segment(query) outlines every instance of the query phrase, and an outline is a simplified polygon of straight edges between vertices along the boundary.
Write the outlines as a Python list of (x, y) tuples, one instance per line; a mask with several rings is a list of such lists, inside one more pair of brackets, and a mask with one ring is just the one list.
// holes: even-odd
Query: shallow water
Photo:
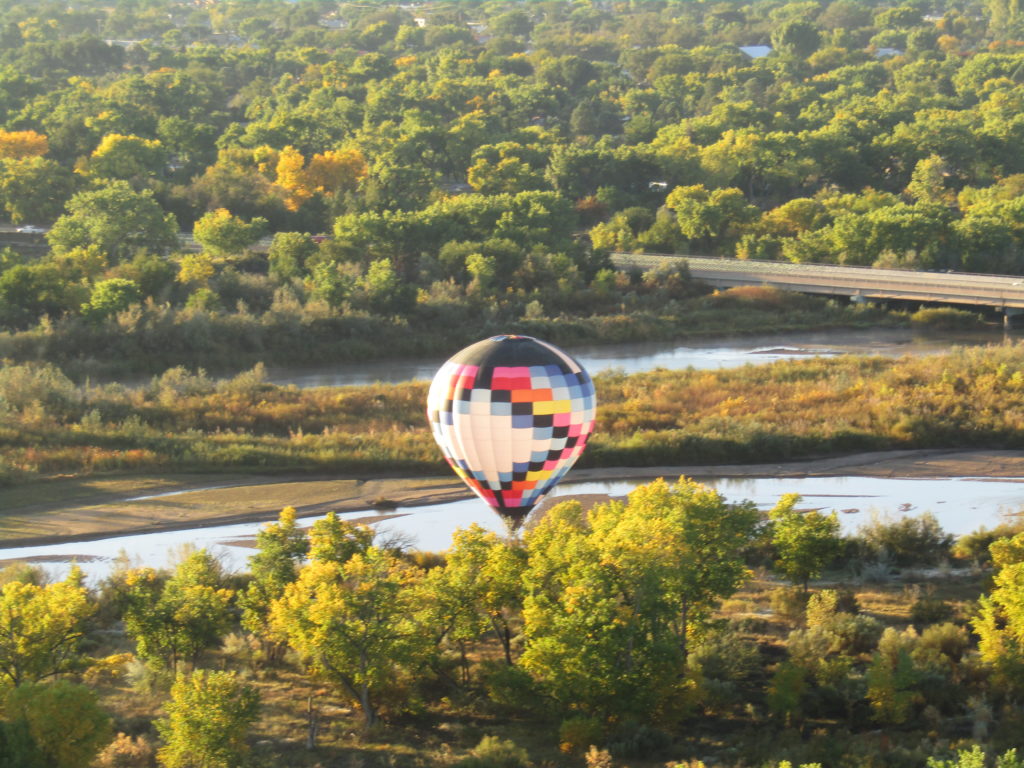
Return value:
[[(915, 335), (910, 329), (883, 329), (808, 331), (701, 341), (636, 343), (616, 345), (587, 345), (567, 346), (566, 350), (580, 361), (592, 376), (614, 368), (629, 374), (657, 369), (718, 369), (812, 356), (833, 356), (841, 354), (875, 354), (889, 356), (937, 354), (956, 346), (975, 346), (1002, 342), (1001, 332), (992, 331), (936, 336)], [(447, 357), (370, 361), (302, 369), (268, 367), (268, 382), (301, 387), (360, 385), (378, 382), (395, 382), (431, 379)]]
[[(800, 493), (804, 500), (799, 507), (838, 511), (843, 530), (851, 531), (870, 521), (873, 512), (897, 517), (932, 512), (946, 531), (959, 534), (998, 524), (1004, 514), (1024, 513), (1024, 480), (969, 478), (924, 478), (813, 477), (809, 478), (702, 478), (704, 482), (717, 488), (729, 501), (751, 500), (763, 509), (771, 508), (783, 493)], [(253, 550), (239, 542), (252, 539), (263, 523), (243, 523), (184, 530), (113, 537), (91, 541), (46, 546), (0, 549), (0, 560), (35, 559), (56, 577), (66, 573), (70, 561), (75, 557), (91, 580), (105, 577), (119, 553), (126, 552), (135, 564), (165, 566), (176, 552), (187, 546), (206, 547), (219, 554), (230, 569), (241, 569)], [(505, 533), (505, 523), (481, 501), (475, 498), (450, 503), (402, 508), (379, 515), (402, 515), (374, 524), (379, 532), (404, 538), (415, 547), (426, 550), (445, 550), (450, 544), (452, 533), (475, 522), (490, 530)], [(581, 494), (624, 495), (644, 480), (607, 482), (564, 483), (552, 495)], [(347, 519), (374, 517), (373, 509), (342, 514)], [(300, 524), (309, 526), (317, 517), (301, 518)]]

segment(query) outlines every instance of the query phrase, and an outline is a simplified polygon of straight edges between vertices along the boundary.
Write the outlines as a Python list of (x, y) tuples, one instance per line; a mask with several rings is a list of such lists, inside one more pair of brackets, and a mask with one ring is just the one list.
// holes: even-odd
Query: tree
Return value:
[(89, 176), (107, 179), (120, 179), (132, 182), (134, 186), (140, 186), (161, 174), (167, 163), (166, 153), (160, 141), (147, 139), (136, 136), (113, 133), (105, 136), (84, 165), (84, 169)]
[(522, 572), (525, 566), (525, 550), (512, 541), (504, 540), (473, 523), (469, 528), (456, 531), (446, 557), (445, 566), (431, 570), (423, 583), (432, 616), (430, 624), (435, 627), (438, 643), (448, 638), (458, 645), (467, 677), (466, 644), (475, 641), (483, 633), (490, 630), (502, 645), (506, 663), (512, 665), (512, 627), (522, 603)]
[(95, 284), (88, 302), (81, 307), (84, 315), (90, 318), (99, 320), (108, 318), (127, 309), (133, 304), (138, 303), (142, 297), (139, 287), (134, 281), (123, 278), (111, 278)]
[(820, 43), (820, 36), (817, 29), (811, 22), (799, 19), (793, 19), (784, 23), (773, 31), (771, 35), (771, 42), (774, 49), (782, 53), (804, 59), (811, 55), (818, 47)]
[(63, 680), (48, 684), (25, 684), (13, 689), (7, 696), (5, 714), (12, 724), (23, 727), (32, 741), (34, 749), (48, 768), (79, 768), (88, 765), (110, 738), (110, 716), (99, 707), (97, 694), (89, 688)]
[(78, 647), (83, 634), (83, 623), (94, 612), (94, 605), (89, 601), (87, 592), (81, 583), (81, 572), (75, 568), (65, 581), (43, 586), (14, 581), (0, 588), (0, 683), (17, 686), (42, 680), (72, 669), (80, 659)]
[(734, 592), (747, 574), (740, 549), (753, 537), (759, 514), (752, 504), (729, 505), (715, 492), (683, 478), (673, 487), (660, 480), (634, 490), (626, 503), (600, 504), (585, 515), (577, 502), (555, 505), (526, 537), (528, 561), (523, 578), (527, 590), (523, 610), (525, 648), (519, 662), (549, 696), (566, 706), (605, 716), (668, 717), (687, 708), (686, 664), (690, 639), (704, 629), (718, 600)]
[(224, 257), (240, 255), (262, 237), (268, 223), (265, 218), (257, 217), (247, 222), (233, 215), (226, 209), (221, 208), (206, 214), (195, 223), (193, 233), (196, 240), (207, 251), (216, 256)]
[(172, 577), (162, 584), (154, 569), (146, 568), (130, 572), (126, 578), (127, 591), (124, 618), (126, 631), (136, 642), (138, 655), (150, 663), (175, 669), (182, 660), (194, 664), (203, 650), (219, 642), (229, 623), (231, 616), (230, 608), (233, 592), (221, 587), (222, 578), (219, 566), (205, 548), (192, 553), (178, 565)]
[(0, 159), (22, 159), (41, 156), (47, 154), (49, 147), (47, 137), (32, 130), (20, 131), (8, 131), (0, 130)]
[(22, 329), (33, 325), (44, 315), (58, 317), (73, 307), (80, 305), (84, 297), (76, 296), (81, 290), (79, 286), (67, 284), (56, 267), (52, 264), (39, 263), (30, 265), (15, 265), (0, 274), (0, 326), (11, 329)]
[(804, 593), (808, 591), (809, 579), (819, 576), (823, 568), (838, 554), (841, 543), (839, 536), (840, 525), (835, 512), (827, 516), (817, 510), (799, 511), (794, 508), (800, 499), (799, 494), (787, 494), (781, 498), (769, 515), (771, 521), (772, 541), (777, 557), (775, 567), (784, 574), (795, 584), (802, 584)]
[(190, 675), (178, 675), (171, 689), (171, 699), (164, 706), (168, 717), (157, 722), (157, 728), (165, 743), (158, 753), (161, 763), (167, 768), (242, 768), (248, 764), (249, 748), (245, 737), (259, 716), (260, 706), (259, 695), (255, 688), (239, 680), (233, 672), (197, 670)]
[(377, 723), (380, 698), (394, 688), (405, 674), (419, 666), (432, 640), (415, 619), (420, 608), (416, 586), (421, 577), (416, 569), (386, 551), (370, 547), (363, 552), (357, 552), (342, 563), (314, 557), (271, 609), (270, 625), (305, 658), (315, 670), (340, 687), (361, 708), (366, 728)]
[(288, 210), (297, 211), (307, 201), (317, 194), (331, 196), (342, 190), (352, 190), (367, 173), (367, 164), (359, 149), (332, 150), (311, 156), (308, 164), (302, 154), (292, 146), (287, 146), (281, 151), (276, 170), (276, 184), (288, 192), (285, 203)]
[(298, 232), (276, 232), (274, 236), (268, 252), (269, 274), (281, 282), (304, 274), (306, 260), (316, 252), (318, 245), (306, 234)]
[(298, 527), (295, 520), (296, 512), (293, 507), (286, 507), (282, 511), (277, 522), (262, 527), (256, 537), (257, 552), (248, 559), (251, 582), (239, 596), (239, 603), (242, 609), (242, 626), (268, 643), (269, 656), (276, 657), (277, 649), (268, 622), (271, 603), (281, 597), (287, 585), (296, 579), (299, 567), (309, 551), (309, 544), (305, 532)]
[(997, 540), (990, 545), (994, 563), (999, 569), (994, 577), (992, 591), (980, 599), (980, 608), (972, 623), (975, 632), (979, 638), (979, 651), (982, 661), (992, 668), (999, 683), (1012, 692), (1024, 691), (1024, 535), (1019, 534), (1011, 539)]
[(757, 220), (760, 215), (756, 207), (748, 204), (742, 192), (736, 188), (708, 190), (701, 184), (675, 188), (666, 199), (666, 206), (675, 212), (679, 227), (684, 236), (697, 244), (699, 248), (711, 248), (713, 244), (719, 244), (719, 251), (728, 251), (731, 243), (739, 237), (744, 226)]
[(80, 192), (67, 203), (67, 213), (59, 218), (46, 236), (55, 253), (62, 253), (78, 247), (96, 244), (115, 261), (129, 258), (136, 249), (143, 247), (162, 252), (176, 245), (178, 228), (174, 216), (162, 210), (150, 191), (136, 192), (124, 180), (116, 180), (98, 189)]
[(75, 187), (73, 174), (51, 158), (33, 156), (16, 160), (0, 161), (0, 202), (13, 224), (19, 224), (28, 222), (47, 223), (54, 221), (62, 212)]

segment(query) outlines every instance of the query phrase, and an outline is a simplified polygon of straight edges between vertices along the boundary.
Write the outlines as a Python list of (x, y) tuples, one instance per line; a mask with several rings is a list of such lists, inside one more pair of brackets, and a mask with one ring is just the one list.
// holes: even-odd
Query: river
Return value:
[[(994, 330), (939, 335), (915, 333), (908, 328), (809, 331), (679, 342), (634, 343), (614, 345), (579, 345), (565, 348), (593, 375), (615, 369), (631, 374), (656, 369), (716, 369), (813, 356), (834, 356), (842, 354), (872, 354), (890, 356), (935, 354), (947, 351), (954, 346), (977, 346), (1003, 342), (1002, 330)], [(305, 368), (267, 367), (267, 380), (271, 383), (301, 387), (341, 386), (431, 379), (444, 360), (439, 358), (380, 360)]]
[[(913, 479), (839, 476), (796, 478), (702, 478), (704, 482), (717, 488), (729, 501), (751, 500), (761, 509), (770, 509), (783, 493), (800, 493), (803, 499), (800, 507), (837, 511), (844, 531), (848, 533), (871, 521), (873, 515), (896, 517), (932, 512), (947, 532), (961, 534), (996, 525), (1010, 515), (1024, 514), (1024, 479), (946, 478)], [(26, 559), (42, 564), (55, 578), (66, 572), (71, 560), (75, 558), (92, 581), (108, 575), (120, 551), (127, 553), (135, 564), (158, 566), (167, 564), (184, 546), (206, 547), (217, 553), (230, 570), (243, 568), (261, 523), (237, 524), (104, 538), (92, 541), (43, 546), (0, 549), (0, 560)], [(448, 549), (454, 530), (476, 523), (491, 531), (506, 532), (505, 523), (481, 501), (475, 498), (447, 503), (403, 508), (380, 514), (368, 509), (342, 514), (347, 519), (387, 518), (373, 524), (379, 533), (400, 538), (418, 549), (437, 551)], [(642, 480), (608, 482), (564, 483), (552, 495), (591, 494), (625, 495)], [(302, 526), (311, 525), (316, 517), (300, 518)]]

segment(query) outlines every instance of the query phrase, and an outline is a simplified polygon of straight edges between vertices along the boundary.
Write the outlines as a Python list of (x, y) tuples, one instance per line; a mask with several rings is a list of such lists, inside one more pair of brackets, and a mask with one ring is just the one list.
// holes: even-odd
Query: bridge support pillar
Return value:
[(1011, 330), (1024, 328), (1024, 308), (1014, 308), (1004, 307), (1003, 311), (1004, 315), (1003, 320), (1004, 330)]

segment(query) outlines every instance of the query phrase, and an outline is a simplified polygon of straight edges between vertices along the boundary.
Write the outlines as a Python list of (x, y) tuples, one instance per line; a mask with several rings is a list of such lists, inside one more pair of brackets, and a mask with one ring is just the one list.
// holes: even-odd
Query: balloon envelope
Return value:
[(521, 519), (563, 477), (579, 457), (593, 429), (596, 404), (594, 386), (587, 372), (571, 357), (551, 344), (526, 336), (503, 335), (484, 340), (465, 348), (445, 363), (433, 379), (428, 396), (428, 417), (435, 438), (452, 468), (477, 495), (502, 514)]

